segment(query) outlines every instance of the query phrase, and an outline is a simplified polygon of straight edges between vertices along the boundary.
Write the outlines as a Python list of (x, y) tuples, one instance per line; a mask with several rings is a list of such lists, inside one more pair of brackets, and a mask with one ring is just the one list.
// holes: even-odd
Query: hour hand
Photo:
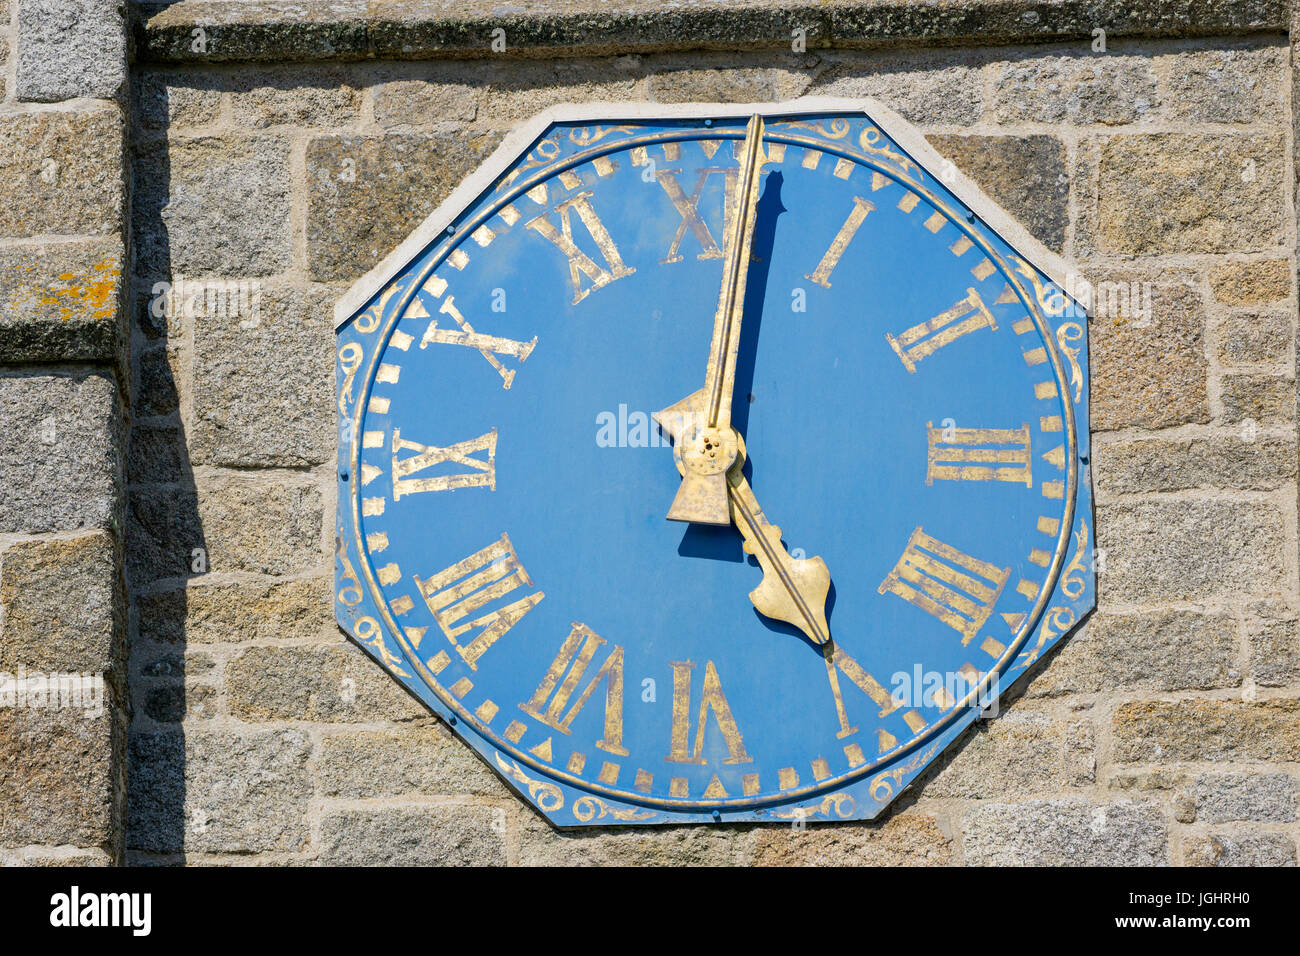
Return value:
[(816, 644), (823, 645), (829, 641), (829, 630), (825, 614), (825, 606), (830, 584), (829, 570), (821, 557), (793, 558), (782, 544), (780, 529), (768, 521), (758, 504), (748, 483), (737, 466), (728, 477), (729, 496), (735, 523), (744, 538), (746, 551), (755, 555), (764, 573), (762, 583), (748, 595), (756, 609), (767, 617), (784, 621), (797, 627)]

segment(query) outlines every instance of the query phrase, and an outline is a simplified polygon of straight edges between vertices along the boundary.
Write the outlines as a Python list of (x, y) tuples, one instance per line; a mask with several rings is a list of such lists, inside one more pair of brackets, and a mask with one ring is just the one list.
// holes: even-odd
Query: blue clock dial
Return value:
[(730, 416), (745, 448), (744, 479), (791, 557), (821, 556), (830, 574), (826, 645), (757, 611), (749, 596), (765, 575), (736, 528), (665, 520), (681, 482), (670, 439), (650, 416), (703, 386), (732, 216), (736, 215), (746, 117), (553, 125), (340, 328), (339, 620), (393, 675), (450, 722), (507, 779), (559, 825), (874, 815), (990, 702), (1090, 609), (1093, 598), (1087, 461), (1085, 321), (1062, 291), (868, 117), (812, 114), (767, 118)]

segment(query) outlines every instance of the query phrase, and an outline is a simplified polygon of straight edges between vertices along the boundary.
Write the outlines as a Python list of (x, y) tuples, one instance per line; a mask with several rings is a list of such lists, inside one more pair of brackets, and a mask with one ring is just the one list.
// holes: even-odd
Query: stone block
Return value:
[(986, 803), (968, 810), (962, 822), (965, 863), (978, 866), (1156, 866), (1168, 862), (1168, 825), (1159, 808), (1152, 803), (1122, 800), (1107, 804), (1096, 804), (1074, 799), (1049, 799), (1018, 803)]
[(1250, 672), (1255, 684), (1265, 687), (1285, 687), (1300, 680), (1300, 622), (1295, 611), (1280, 602), (1257, 602), (1249, 606), (1246, 627)]
[(146, 69), (138, 71), (133, 77), (134, 101), (134, 119), (144, 131), (168, 133), (211, 124), (217, 120), (220, 113), (223, 93), (209, 73), (179, 73)]
[(1036, 134), (1024, 136), (986, 136), (932, 135), (927, 138), (931, 146), (976, 183), (986, 194), (1047, 247), (1058, 252), (1063, 249), (1069, 213), (1069, 172), (1064, 145), (1054, 136)]
[(1241, 830), (1208, 834), (1197, 838), (1185, 839), (1183, 848), (1184, 864), (1190, 866), (1223, 867), (1266, 867), (1295, 866), (1297, 862), (1296, 842), (1285, 833)]
[(321, 823), (320, 864), (336, 866), (500, 866), (506, 864), (505, 812), (494, 807), (439, 805), (435, 806), (396, 806), (328, 811)]
[(1197, 488), (1264, 490), (1276, 488), (1295, 480), (1297, 469), (1296, 441), (1292, 436), (1257, 434), (1253, 440), (1237, 435), (1229, 434), (1183, 439), (1153, 438), (1094, 446), (1092, 462), (1094, 486), (1101, 498), (1110, 498), (1115, 495), (1175, 491)]
[(85, 708), (27, 707), (0, 707), (0, 808), (0, 846), (18, 847), (41, 844), (95, 847), (114, 842), (112, 711), (89, 717)]
[(17, 98), (26, 101), (53, 102), (81, 97), (115, 99), (123, 92), (127, 74), (127, 47), (124, 3), (101, 0), (41, 0), (19, 3), (17, 42)]
[(1232, 306), (1266, 304), (1279, 301), (1288, 297), (1292, 287), (1292, 267), (1287, 259), (1270, 259), (1258, 261), (1232, 261), (1213, 266), (1208, 277), (1216, 301)]
[(934, 817), (921, 814), (904, 813), (875, 824), (807, 824), (804, 829), (770, 826), (758, 828), (755, 833), (756, 843), (753, 866), (839, 867), (846, 866), (894, 867), (899, 866), (948, 866), (952, 856), (952, 839)]
[(451, 193), (455, 186), (490, 154), (500, 140), (500, 134), (457, 131), (427, 135), (393, 134), (381, 137), (353, 136), (322, 136), (309, 141), (306, 155), (308, 190), (307, 228), (308, 260), (312, 278), (320, 281), (357, 279), (391, 251)]
[(1295, 821), (1297, 781), (1287, 773), (1264, 773), (1217, 772), (1200, 774), (1193, 780), (1190, 789), (1190, 796), (1194, 803), (1197, 822), (1215, 824), (1240, 821), (1255, 821), (1285, 823)]
[(19, 667), (45, 672), (110, 673), (117, 668), (119, 653), (115, 643), (121, 628), (121, 611), (117, 583), (117, 554), (112, 534), (102, 530), (72, 539), (37, 540), (14, 543), (0, 553), (0, 605), (5, 609), (0, 622), (0, 668), (12, 671)]
[(373, 722), (381, 720), (406, 721), (429, 717), (429, 712), (364, 653), (350, 643), (321, 646), (252, 647), (227, 663), (226, 687), (230, 712), (243, 721), (294, 720), (345, 723)]
[(1251, 373), (1223, 374), (1221, 381), (1221, 398), (1223, 405), (1223, 422), (1231, 424), (1241, 423), (1249, 420), (1262, 424), (1294, 421), (1296, 414), (1296, 385), (1294, 377), (1289, 374)]
[(1220, 319), (1214, 330), (1215, 350), (1218, 361), (1223, 365), (1232, 366), (1261, 362), (1282, 363), (1289, 360), (1294, 338), (1289, 314), (1283, 311), (1252, 310), (1231, 312)]
[(123, 248), (120, 239), (114, 238), (81, 243), (47, 243), (0, 248), (0, 350), (8, 362), (112, 361), (118, 354)]
[(6, 480), (0, 484), (0, 533), (30, 533), (108, 527), (120, 519), (120, 414), (117, 387), (112, 377), (100, 373), (44, 374), (13, 372), (0, 375), (0, 460), (6, 461)]
[(1164, 132), (1118, 135), (1103, 141), (1100, 160), (1099, 227), (1102, 248), (1111, 253), (1134, 255), (1231, 252), (1280, 249), (1285, 243), (1288, 200), (1283, 184), (1284, 146), (1280, 133), (1200, 133)]
[(312, 745), (306, 732), (293, 730), (246, 730), (136, 732), (129, 741), (131, 790), (128, 842), (133, 849), (158, 853), (177, 852), (252, 853), (305, 850), (310, 838), (307, 813), (312, 791), (307, 768)]
[(753, 827), (670, 827), (611, 829), (557, 830), (533, 811), (525, 811), (521, 827), (520, 864), (528, 866), (749, 866), (754, 862), (757, 833)]
[(100, 104), (34, 111), (8, 112), (0, 116), (0, 155), (7, 159), (0, 167), (0, 194), (8, 198), (0, 207), (0, 238), (59, 235), (118, 235), (122, 232), (124, 195), (122, 114), (116, 106)]
[(1150, 57), (1116, 52), (1100, 55), (1085, 53), (1060, 56), (1027, 55), (996, 67), (993, 101), (994, 114), (1000, 123), (1032, 122), (1054, 124), (1089, 125), (1098, 124), (1117, 125), (1138, 123), (1157, 117), (1159, 101), (1156, 77)]
[(511, 793), (492, 770), (465, 744), (455, 737), (435, 719), (430, 718), (395, 730), (370, 730), (328, 735), (323, 738), (316, 764), (320, 790), (327, 797), (346, 799), (364, 799), (438, 794), (487, 796), (513, 800)]
[(1280, 699), (1250, 702), (1201, 700), (1136, 702), (1119, 705), (1114, 714), (1112, 728), (1114, 757), (1118, 762), (1259, 760), (1290, 762), (1300, 759), (1300, 701)]
[(1125, 689), (1163, 691), (1240, 686), (1242, 678), (1237, 661), (1239, 640), (1237, 623), (1231, 615), (1162, 610), (1148, 613), (1095, 613), (1081, 631), (1073, 636), (1026, 691), (1033, 696), (1051, 696), (1079, 693), (1099, 693)]
[(240, 477), (206, 481), (197, 492), (182, 487), (159, 492), (145, 488), (132, 492), (128, 511), (126, 561), (129, 578), (137, 588), (161, 579), (188, 577), (208, 571), (246, 571), (265, 574), (300, 574), (324, 570), (329, 562), (321, 547), (323, 500), (317, 487), (282, 481), (259, 482)]
[(1202, 600), (1213, 596), (1232, 597), (1255, 594), (1262, 597), (1281, 593), (1287, 587), (1284, 518), (1274, 505), (1249, 501), (1174, 499), (1099, 506), (1097, 510), (1097, 544), (1106, 551), (1106, 570), (1098, 582), (1101, 602), (1158, 604)]
[(250, 309), (227, 309), (225, 314), (197, 316), (194, 327), (194, 426), (189, 449), (195, 463), (229, 466), (291, 467), (318, 464), (336, 456), (333, 364), (335, 345), (332, 318), (333, 295), (328, 292), (253, 288), (251, 295), (238, 297), (251, 301)]
[(1192, 278), (1172, 275), (1154, 277), (1127, 271), (1101, 270), (1090, 276), (1094, 282), (1150, 283), (1151, 316), (1141, 322), (1124, 316), (1099, 316), (1088, 323), (1093, 429), (1106, 430), (1135, 426), (1153, 429), (1210, 420), (1207, 398), (1208, 363), (1205, 354), (1206, 317), (1204, 304)]
[(1156, 70), (1161, 74), (1167, 113), (1173, 120), (1188, 123), (1244, 123), (1281, 118), (1276, 111), (1286, 80), (1286, 46), (1277, 43), (1266, 46), (1247, 46), (1236, 44), (1210, 50), (1181, 50), (1155, 57)]
[(958, 55), (885, 51), (828, 53), (809, 95), (852, 97), (870, 96), (879, 100), (911, 122), (925, 126), (967, 126), (978, 121), (984, 110), (984, 85), (980, 65), (976, 60)]
[(140, 637), (155, 641), (190, 645), (213, 643), (248, 643), (279, 639), (314, 640), (336, 637), (331, 596), (331, 580), (325, 576), (298, 580), (268, 583), (260, 582), (213, 584), (200, 582), (192, 586), (137, 597)]
[(134, 163), (134, 229), (137, 256), (136, 270), (150, 288), (157, 281), (212, 279), (223, 280), (273, 274), (287, 269), (291, 263), (289, 143), (284, 139), (264, 136), (237, 139), (208, 136), (143, 147)]
[(997, 719), (980, 723), (970, 737), (952, 753), (950, 761), (924, 789), (926, 797), (951, 797), (967, 799), (1008, 799), (1066, 789), (1078, 780), (1078, 744), (1082, 743), (1087, 753), (1087, 765), (1092, 765), (1094, 746), (1090, 729), (1082, 722), (1056, 720), (1049, 715), (1020, 707), (1000, 715)]
[(231, 113), (236, 124), (253, 128), (276, 126), (309, 127), (340, 127), (354, 125), (360, 118), (361, 94), (351, 81), (356, 74), (348, 70), (293, 67), (287, 69), (242, 71), (232, 76), (230, 84)]

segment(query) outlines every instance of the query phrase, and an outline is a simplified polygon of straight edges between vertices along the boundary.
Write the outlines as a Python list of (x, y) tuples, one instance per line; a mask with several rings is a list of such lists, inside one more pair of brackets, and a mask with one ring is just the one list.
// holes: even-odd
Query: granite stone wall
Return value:
[(128, 270), (126, 142), (127, 36), (124, 7), (117, 3), (59, 0), (30, 3), (0, 2), (0, 240), (0, 864), (112, 863), (123, 859), (127, 707), (124, 590), (120, 571), (124, 524), (126, 385), (124, 282)]
[[(857, 50), (850, 32), (816, 20), (806, 53), (753, 35), (753, 20), (720, 21), (707, 41), (572, 38), (539, 14), (519, 56), (487, 52), (489, 22), (399, 45), (346, 4), (322, 5), (309, 23), (229, 27), (184, 3), (136, 18), (136, 63), (48, 77), (23, 42), (48, 42), (50, 16), (23, 17), (27, 0), (0, 0), (0, 56), (8, 56), (0, 136), (0, 182), (23, 199), (0, 210), (0, 540), (0, 669), (103, 670), (130, 705), (129, 747), (121, 754), (116, 708), (99, 721), (0, 708), (0, 848), (0, 861), (117, 855), (137, 863), (420, 863), (1296, 864), (1300, 830), (1300, 576), (1297, 522), (1296, 245), (1293, 59), (1284, 18), (1263, 3), (1258, 23), (1204, 14), (1197, 26), (1115, 28), (1098, 52), (1086, 17), (1055, 42), (1014, 30), (937, 34), (914, 24), (909, 46)], [(1111, 296), (1090, 321), (1100, 610), (997, 719), (979, 725), (875, 824), (555, 831), (375, 666), (333, 623), (334, 420), (332, 303), (425, 217), (515, 124), (555, 102), (780, 100), (808, 94), (874, 96), (901, 113), (1035, 235)], [(113, 6), (60, 0), (88, 36), (111, 38), (85, 11)], [(42, 181), (47, 157), (64, 179)]]

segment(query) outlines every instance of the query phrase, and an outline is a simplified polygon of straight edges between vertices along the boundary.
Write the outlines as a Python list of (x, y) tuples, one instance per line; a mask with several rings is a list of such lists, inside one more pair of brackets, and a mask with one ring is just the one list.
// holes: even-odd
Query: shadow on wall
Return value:
[[(199, 516), (197, 490), (181, 408), (178, 357), (185, 328), (183, 300), (172, 287), (170, 240), (163, 213), (170, 199), (171, 163), (166, 124), (144, 143), (133, 136), (132, 234), (134, 258), (131, 276), (131, 365), (128, 422), (127, 499), (125, 572), (129, 597), (128, 691), (132, 705), (132, 722), (128, 732), (127, 863), (182, 862), (188, 826), (202, 823), (186, 820), (186, 741), (182, 721), (190, 704), (186, 688), (187, 579), (206, 570), (207, 543)], [(166, 100), (135, 112), (135, 118), (169, 114)]]

